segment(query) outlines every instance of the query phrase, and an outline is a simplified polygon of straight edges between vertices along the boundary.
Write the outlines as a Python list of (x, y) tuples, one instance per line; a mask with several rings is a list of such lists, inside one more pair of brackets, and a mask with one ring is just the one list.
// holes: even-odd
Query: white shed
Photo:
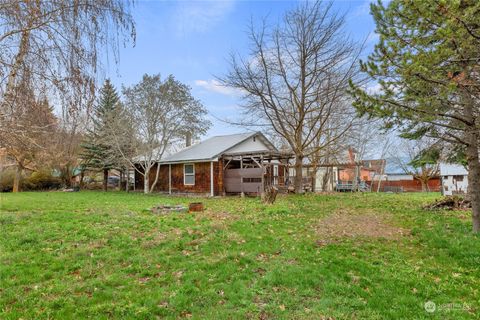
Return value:
[(440, 171), (442, 190), (442, 194), (445, 195), (463, 194), (467, 193), (468, 185), (468, 172), (463, 165), (454, 164), (440, 163)]

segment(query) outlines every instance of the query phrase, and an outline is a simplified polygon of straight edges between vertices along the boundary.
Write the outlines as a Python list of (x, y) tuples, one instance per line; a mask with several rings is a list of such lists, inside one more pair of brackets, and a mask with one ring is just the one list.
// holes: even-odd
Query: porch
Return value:
[(227, 153), (222, 156), (223, 160), (223, 180), (224, 192), (227, 194), (254, 194), (258, 195), (263, 193), (267, 187), (275, 187), (281, 192), (286, 192), (289, 180), (288, 175), (289, 160), (294, 158), (293, 153), (273, 151), (256, 152), (244, 153), (240, 152), (234, 153)]

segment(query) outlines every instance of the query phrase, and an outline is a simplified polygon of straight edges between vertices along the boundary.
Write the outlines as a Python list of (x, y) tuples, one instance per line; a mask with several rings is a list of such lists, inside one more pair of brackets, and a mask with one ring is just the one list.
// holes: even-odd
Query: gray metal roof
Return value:
[(444, 176), (453, 175), (468, 175), (468, 172), (464, 166), (458, 164), (440, 163), (440, 175)]
[(191, 161), (210, 161), (215, 159), (230, 149), (251, 137), (256, 135), (268, 146), (270, 146), (271, 150), (277, 150), (265, 137), (261, 132), (251, 132), (249, 133), (244, 133), (211, 137), (199, 143), (186, 148), (172, 155), (166, 157), (160, 162), (163, 163), (186, 162)]

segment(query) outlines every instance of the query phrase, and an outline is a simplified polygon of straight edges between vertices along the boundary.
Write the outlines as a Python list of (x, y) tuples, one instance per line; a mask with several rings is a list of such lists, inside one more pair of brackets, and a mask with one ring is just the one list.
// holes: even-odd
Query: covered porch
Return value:
[(250, 152), (246, 153), (242, 152), (226, 153), (222, 155), (223, 165), (223, 178), (224, 192), (227, 194), (253, 194), (260, 195), (269, 187), (275, 187), (280, 191), (286, 191), (289, 183), (288, 176), (289, 160), (294, 158), (293, 154), (288, 152), (272, 151), (260, 151), (258, 152)]

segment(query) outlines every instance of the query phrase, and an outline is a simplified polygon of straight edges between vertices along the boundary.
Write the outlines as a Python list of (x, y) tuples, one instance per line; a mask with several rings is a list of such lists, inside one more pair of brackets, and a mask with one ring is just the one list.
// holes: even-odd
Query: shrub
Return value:
[(0, 192), (11, 192), (13, 189), (13, 182), (14, 180), (15, 170), (9, 169), (7, 169), (0, 172)]
[(50, 171), (46, 170), (41, 171), (33, 172), (28, 178), (24, 179), (22, 186), (23, 190), (47, 190), (58, 189), (62, 186), (62, 182), (60, 178), (52, 175)]

